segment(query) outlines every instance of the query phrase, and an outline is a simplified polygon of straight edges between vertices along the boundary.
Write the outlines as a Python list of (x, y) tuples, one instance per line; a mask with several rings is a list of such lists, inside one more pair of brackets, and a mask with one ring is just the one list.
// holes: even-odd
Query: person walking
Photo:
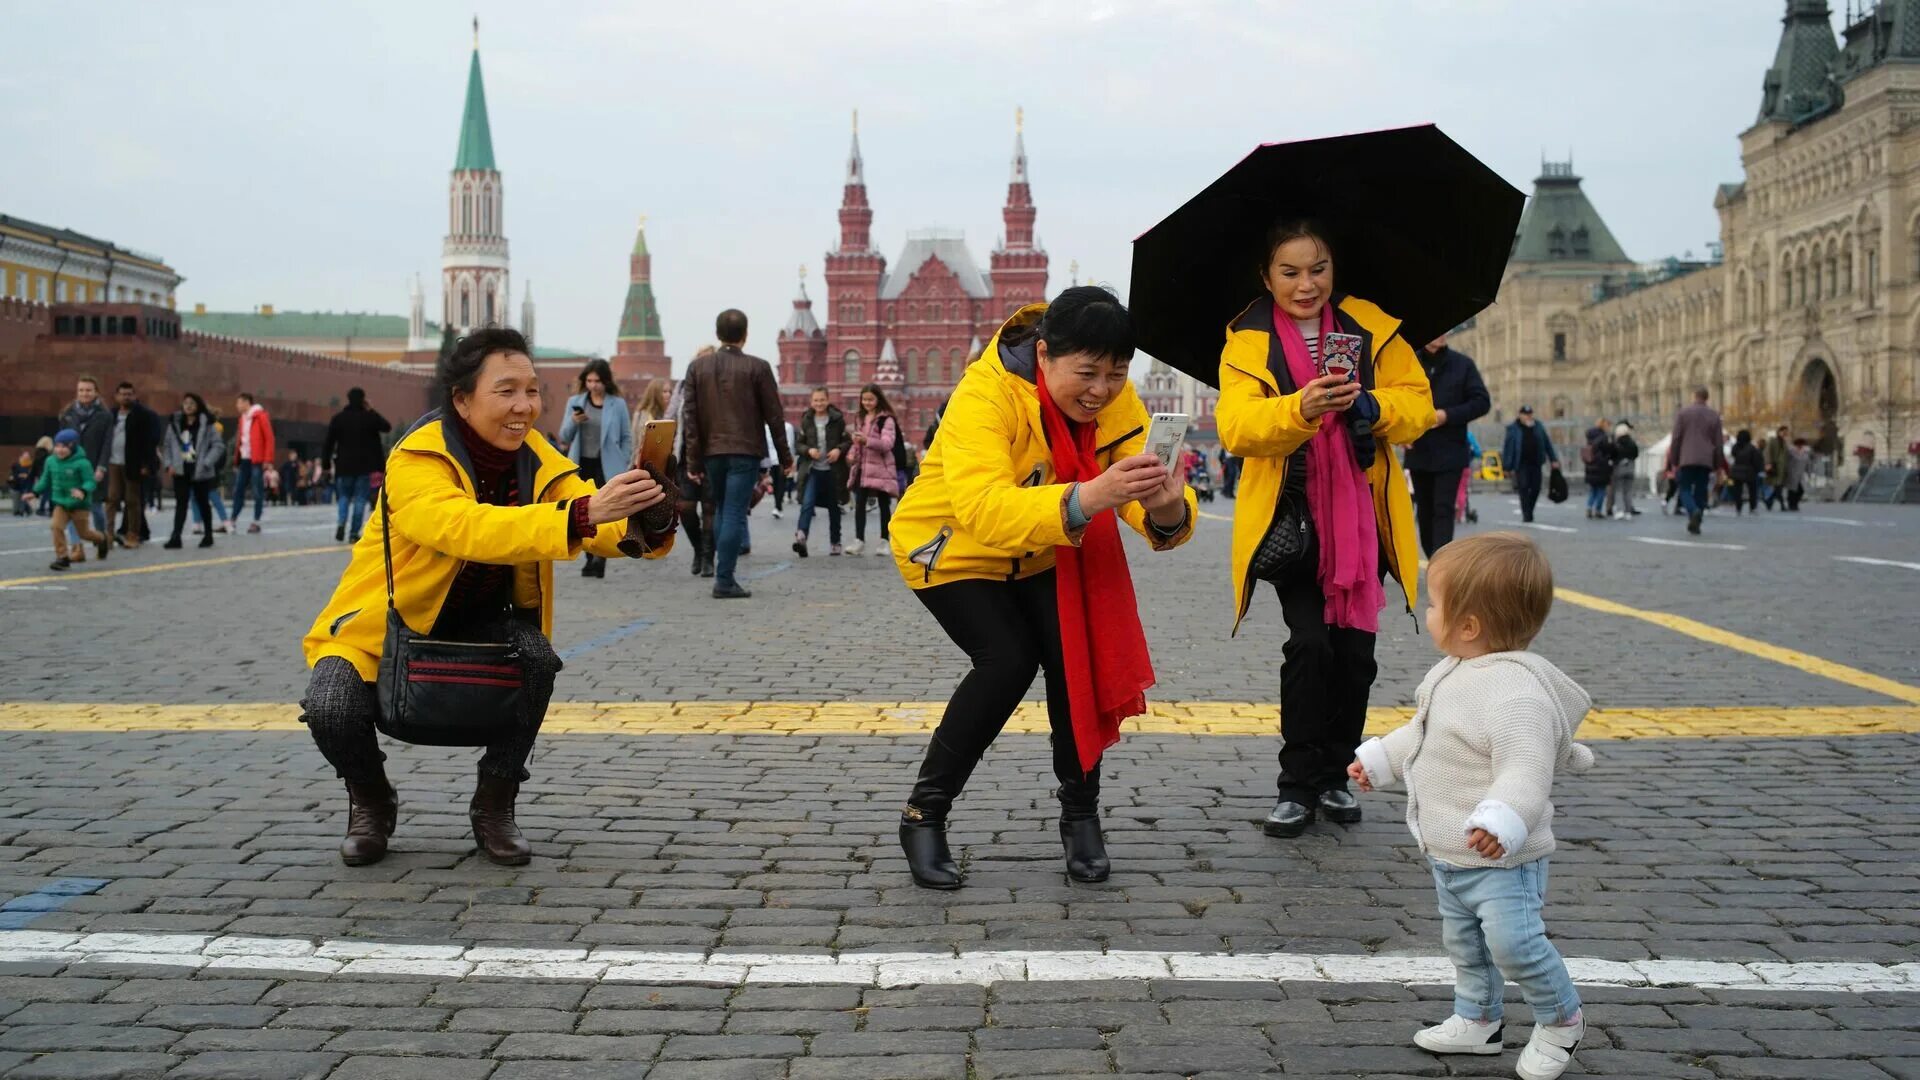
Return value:
[(1639, 455), (1639, 448), (1633, 436), (1631, 424), (1623, 420), (1615, 426), (1612, 442), (1613, 465), (1603, 515), (1619, 520), (1629, 520), (1640, 513), (1633, 505), (1633, 487), (1636, 477), (1636, 461)]
[(766, 457), (761, 462), (772, 486), (771, 491), (774, 499), (773, 518), (777, 520), (783, 519), (785, 502), (789, 496), (794, 494), (794, 478), (778, 467), (778, 447), (784, 446), (791, 458), (794, 454), (795, 427), (792, 421), (783, 421), (784, 437), (769, 433), (770, 441)]
[(1111, 292), (1079, 285), (1011, 316), (966, 371), (948, 404), (938, 437), (892, 520), (891, 550), (905, 583), (971, 663), (931, 738), (898, 828), (913, 882), (926, 889), (951, 890), (964, 883), (946, 836), (950, 809), (981, 759), (1040, 673), (1044, 670), (1054, 776), (1059, 782), (1059, 832), (1070, 879), (1099, 882), (1111, 874), (1099, 817), (1102, 756), (1118, 740), (1121, 721), (1144, 712), (1154, 676), (1118, 525), (1123, 521), (1163, 552), (1189, 540), (1198, 510), (1193, 493), (1153, 455), (1144, 452), (1149, 415), (1127, 375), (1135, 349), (1132, 319)]
[(1606, 418), (1601, 417), (1585, 434), (1580, 454), (1585, 480), (1588, 486), (1586, 516), (1589, 520), (1606, 518), (1605, 509), (1606, 497), (1611, 485), (1614, 461), (1614, 452)]
[(830, 393), (826, 387), (816, 387), (810, 394), (810, 408), (797, 425), (794, 446), (795, 457), (806, 471), (800, 494), (800, 507), (793, 549), (799, 557), (806, 559), (811, 525), (817, 508), (824, 507), (829, 517), (830, 556), (842, 555), (842, 491), (846, 482), (848, 469), (844, 459), (852, 446), (843, 412), (831, 403)]
[(28, 496), (33, 488), (35, 476), (34, 455), (31, 450), (23, 450), (9, 469), (9, 488), (13, 494), (13, 516), (18, 517), (30, 516), (32, 512)]
[(1692, 403), (1677, 410), (1666, 457), (1666, 467), (1675, 471), (1679, 503), (1687, 517), (1687, 532), (1699, 536), (1709, 496), (1708, 487), (1711, 474), (1725, 469), (1724, 434), (1720, 415), (1707, 404), (1710, 396), (1707, 388), (1703, 386), (1694, 390)]
[(1798, 512), (1811, 465), (1811, 448), (1806, 438), (1795, 438), (1789, 448), (1784, 482), (1786, 487), (1786, 511)]
[[(183, 547), (183, 532), (191, 504), (206, 521), (213, 516), (210, 494), (217, 481), (219, 463), (225, 453), (224, 441), (203, 398), (198, 393), (188, 392), (182, 395), (181, 408), (171, 417), (161, 448), (161, 461), (175, 495), (174, 522), (170, 537), (162, 547), (175, 551)], [(213, 534), (204, 533), (198, 546), (205, 549), (214, 546)]]
[(499, 865), (524, 865), (532, 853), (515, 820), (516, 798), (561, 665), (551, 643), (554, 609), (553, 564), (582, 552), (662, 558), (671, 548), (673, 537), (640, 535), (629, 518), (667, 498), (663, 486), (643, 470), (624, 471), (599, 487), (539, 434), (539, 378), (522, 334), (497, 327), (468, 334), (436, 365), (440, 404), (403, 436), (386, 462), (380, 509), (368, 526), (376, 541), (356, 545), (339, 583), (303, 639), (303, 654), (312, 671), (300, 718), (348, 790), (348, 824), (339, 855), (347, 865), (367, 865), (383, 858), (396, 825), (398, 798), (385, 773), (375, 725), (381, 711), (376, 686), (390, 618), (432, 639), (505, 645), (519, 657), (526, 705), (519, 717), (474, 717), (475, 723), (499, 721), (510, 732), (489, 745), (481, 758), (469, 818), (480, 854)]
[(849, 474), (854, 503), (855, 539), (847, 553), (858, 556), (864, 549), (868, 499), (876, 503), (880, 540), (875, 546), (875, 555), (888, 554), (889, 525), (893, 501), (901, 494), (900, 473), (896, 450), (901, 447), (901, 434), (898, 422), (886, 397), (878, 386), (870, 384), (862, 390), (849, 463)]
[(1531, 405), (1522, 404), (1519, 409), (1515, 420), (1507, 426), (1502, 455), (1503, 465), (1513, 480), (1521, 505), (1523, 523), (1533, 523), (1536, 505), (1542, 489), (1542, 467), (1557, 471), (1561, 468), (1551, 437), (1537, 422)]
[(1742, 505), (1757, 514), (1760, 500), (1759, 487), (1766, 468), (1765, 456), (1759, 446), (1754, 443), (1750, 429), (1741, 429), (1737, 432), (1730, 457), (1729, 475), (1731, 482), (1731, 498), (1737, 517), (1742, 511)]
[(1239, 468), (1239, 461), (1222, 446), (1217, 450), (1221, 473), (1221, 494), (1226, 498), (1231, 499), (1235, 498)]
[(113, 412), (106, 471), (107, 493), (105, 512), (111, 530), (117, 509), (119, 521), (115, 534), (122, 547), (137, 550), (146, 536), (144, 486), (153, 476), (157, 463), (161, 437), (161, 425), (157, 414), (138, 401), (136, 389), (130, 381), (122, 381), (116, 389), (116, 406)]
[[(1280, 651), (1281, 747), (1275, 806), (1262, 825), (1270, 837), (1297, 837), (1321, 815), (1337, 823), (1358, 822), (1362, 812), (1347, 786), (1346, 771), (1365, 724), (1387, 573), (1401, 585), (1409, 614), (1417, 587), (1419, 549), (1408, 486), (1390, 448), (1411, 443), (1434, 427), (1434, 413), (1424, 370), (1393, 318), (1370, 301), (1336, 292), (1338, 255), (1324, 227), (1312, 220), (1282, 219), (1267, 230), (1256, 271), (1266, 290), (1229, 325), (1221, 355), (1216, 423), (1227, 449), (1244, 458), (1231, 549), (1235, 633), (1250, 608), (1258, 581), (1272, 582), (1288, 632)], [(1320, 374), (1323, 351), (1335, 344), (1356, 348), (1354, 373)], [(1290, 559), (1255, 555), (1301, 532)]]
[(1490, 396), (1474, 361), (1467, 355), (1449, 347), (1446, 334), (1426, 344), (1418, 357), (1428, 380), (1435, 409), (1435, 426), (1414, 441), (1402, 461), (1413, 483), (1413, 511), (1423, 552), (1429, 556), (1452, 540), (1464, 473), (1471, 461), (1468, 438), (1470, 424), (1490, 412)]
[[(716, 318), (716, 335), (720, 343), (714, 354), (695, 360), (688, 370), (684, 422), (690, 478), (705, 485), (719, 517), (714, 544), (714, 599), (750, 598), (751, 592), (736, 581), (737, 561), (747, 533), (747, 518), (758, 476), (758, 464), (768, 432), (779, 432), (784, 421), (777, 383), (770, 364), (743, 351), (748, 331), (747, 316), (736, 309), (727, 309)], [(792, 467), (791, 456), (782, 456), (779, 465), (783, 471)]]
[(275, 458), (275, 443), (273, 425), (266, 409), (257, 403), (252, 393), (243, 391), (236, 396), (233, 506), (227, 523), (237, 533), (249, 489), (253, 497), (253, 519), (246, 531), (250, 534), (259, 534), (266, 496), (267, 472), (272, 469)]
[(1787, 477), (1790, 454), (1789, 426), (1781, 424), (1767, 440), (1764, 447), (1765, 466), (1763, 500), (1769, 510), (1784, 509), (1787, 503)]
[(52, 506), (51, 525), (55, 557), (49, 569), (65, 572), (74, 563), (86, 561), (76, 544), (69, 548), (68, 533), (70, 525), (83, 541), (94, 543), (98, 559), (105, 561), (113, 544), (107, 534), (91, 527), (90, 515), (93, 493), (97, 484), (95, 467), (81, 448), (79, 431), (63, 429), (55, 435), (52, 454), (47, 460), (35, 488), (35, 500), (44, 500)]
[[(60, 429), (73, 429), (79, 436), (78, 448), (95, 468), (94, 501), (90, 509), (94, 530), (103, 533), (109, 532), (105, 503), (107, 491), (107, 464), (115, 423), (113, 412), (101, 399), (98, 379), (91, 375), (81, 375), (76, 379), (75, 398), (60, 414), (57, 422)], [(80, 551), (76, 532), (73, 550)]]
[[(32, 460), (30, 489), (37, 484), (47, 459), (53, 455), (53, 436), (41, 436), (35, 443), (32, 449)], [(50, 503), (42, 501), (38, 503), (34, 513), (44, 517), (51, 515), (52, 508)]]
[[(567, 403), (566, 415), (559, 430), (560, 448), (578, 467), (581, 477), (599, 486), (609, 475), (627, 470), (633, 463), (635, 446), (629, 411), (614, 380), (609, 363), (603, 358), (592, 358), (583, 368), (577, 380), (576, 392)], [(604, 579), (607, 559), (589, 552), (584, 560), (580, 576)]]
[(330, 420), (319, 461), (332, 469), (334, 497), (337, 508), (334, 541), (357, 543), (361, 537), (363, 520), (371, 497), (371, 476), (382, 469), (385, 458), (384, 436), (392, 431), (392, 425), (382, 414), (368, 406), (364, 388), (349, 388), (346, 407)]

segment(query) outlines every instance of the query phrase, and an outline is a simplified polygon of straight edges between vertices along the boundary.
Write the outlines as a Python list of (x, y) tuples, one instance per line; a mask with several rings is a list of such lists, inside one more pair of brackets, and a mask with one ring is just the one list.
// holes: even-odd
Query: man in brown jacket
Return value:
[(1708, 487), (1711, 474), (1726, 467), (1724, 452), (1724, 434), (1720, 415), (1706, 404), (1710, 393), (1706, 387), (1698, 387), (1693, 394), (1693, 403), (1677, 411), (1665, 465), (1675, 471), (1680, 503), (1688, 513), (1688, 533), (1700, 535), (1704, 510), (1708, 502)]
[[(745, 598), (752, 594), (735, 580), (737, 561), (747, 530), (747, 515), (769, 433), (784, 437), (784, 417), (773, 369), (765, 360), (743, 353), (749, 321), (742, 311), (729, 308), (716, 318), (716, 334), (721, 344), (713, 354), (694, 361), (687, 371), (683, 410), (684, 445), (690, 480), (705, 484), (718, 513), (713, 594), (714, 598)], [(792, 470), (792, 457), (783, 437), (773, 438), (783, 473)]]

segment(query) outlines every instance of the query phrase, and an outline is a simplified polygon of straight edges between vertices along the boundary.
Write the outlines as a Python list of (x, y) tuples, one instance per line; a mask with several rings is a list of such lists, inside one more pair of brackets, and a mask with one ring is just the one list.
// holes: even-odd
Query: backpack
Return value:
[(1588, 441), (1580, 450), (1580, 460), (1583, 465), (1591, 465), (1595, 463), (1596, 455), (1596, 443), (1592, 441)]
[(894, 463), (897, 471), (905, 473), (908, 469), (908, 461), (903, 439), (900, 436), (900, 430), (897, 420), (893, 420), (895, 431), (895, 437), (892, 448)]

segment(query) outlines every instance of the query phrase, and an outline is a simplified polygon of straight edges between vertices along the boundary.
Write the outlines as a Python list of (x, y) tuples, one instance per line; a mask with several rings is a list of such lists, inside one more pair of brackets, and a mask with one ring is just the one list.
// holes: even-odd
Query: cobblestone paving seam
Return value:
[[(1026, 950), (974, 951), (939, 957), (925, 952), (849, 954), (637, 951), (617, 948), (521, 948), (272, 938), (166, 933), (68, 933), (48, 931), (0, 931), (0, 963), (58, 963), (74, 969), (106, 964), (322, 973), (597, 982), (603, 979), (658, 984), (780, 984), (886, 986), (1155, 980), (1173, 978), (1191, 982), (1308, 981), (1332, 984), (1442, 985), (1452, 982), (1453, 966), (1445, 956), (1272, 953), (1222, 954), (1165, 950)], [(1629, 961), (1569, 957), (1566, 964), (1576, 981), (1585, 985), (1800, 992), (1867, 993), (1920, 991), (1920, 963), (1807, 962)]]
[[(932, 731), (946, 705), (939, 702), (554, 702), (542, 727), (543, 734), (711, 735), (919, 735)], [(1768, 738), (1920, 733), (1920, 706), (1804, 706), (1596, 709), (1579, 728), (1582, 740), (1711, 737)], [(298, 706), (291, 703), (196, 704), (139, 704), (0, 702), (0, 731), (65, 732), (162, 731), (301, 731)], [(1276, 705), (1238, 702), (1162, 702), (1150, 704), (1148, 715), (1127, 722), (1129, 733), (1240, 736), (1274, 735), (1278, 733), (1279, 711)], [(1011, 734), (1046, 734), (1045, 703), (1025, 702), (1005, 728)], [(1411, 718), (1409, 707), (1370, 707), (1367, 733), (1384, 734)]]

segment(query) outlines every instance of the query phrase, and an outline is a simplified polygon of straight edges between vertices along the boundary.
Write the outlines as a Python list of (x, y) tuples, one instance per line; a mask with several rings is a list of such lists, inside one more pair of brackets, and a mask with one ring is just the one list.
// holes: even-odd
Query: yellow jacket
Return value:
[[(469, 561), (514, 565), (513, 605), (539, 611), (542, 631), (552, 637), (552, 561), (574, 558), (582, 550), (611, 558), (625, 555), (618, 545), (628, 533), (625, 520), (600, 525), (594, 537), (584, 543), (570, 537), (568, 505), (574, 499), (594, 493), (596, 485), (580, 477), (576, 466), (537, 433), (529, 434), (526, 445), (535, 455), (531, 501), (525, 506), (501, 507), (476, 502), (468, 467), (449, 449), (439, 421), (430, 421), (404, 437), (387, 459), (383, 492), (390, 497), (395, 604), (406, 624), (416, 632), (431, 632), (459, 570)], [(386, 573), (382, 550), (383, 527), (377, 506), (335, 591), (302, 641), (308, 666), (329, 655), (352, 662), (365, 680), (375, 681), (386, 632)], [(666, 555), (672, 542), (647, 553), (649, 559)]]
[[(1056, 546), (1078, 545), (1081, 534), (1067, 530), (1066, 499), (1070, 485), (1054, 481), (1051, 451), (1044, 436), (1038, 393), (1031, 370), (1011, 370), (1001, 348), (1001, 336), (1031, 326), (1046, 312), (1046, 304), (1033, 304), (1016, 311), (970, 366), (946, 406), (936, 440), (895, 512), (890, 527), (892, 551), (904, 580), (915, 590), (966, 579), (1011, 580), (1036, 575), (1054, 567)], [(1143, 452), (1149, 414), (1130, 383), (1095, 419), (1101, 466)], [(1198, 507), (1191, 488), (1186, 490), (1187, 524), (1172, 537), (1159, 537), (1148, 527), (1144, 508), (1136, 501), (1118, 508), (1118, 515), (1160, 551), (1176, 547), (1190, 538)], [(1011, 360), (1016, 369), (1031, 368), (1032, 356), (1017, 349)]]
[[(1216, 407), (1216, 423), (1224, 448), (1245, 460), (1239, 475), (1230, 566), (1235, 590), (1235, 632), (1250, 606), (1254, 584), (1249, 575), (1253, 553), (1272, 525), (1284, 481), (1287, 458), (1319, 430), (1320, 421), (1303, 418), (1301, 396), (1289, 375), (1283, 384), (1274, 372), (1287, 373), (1273, 326), (1273, 300), (1262, 295), (1229, 325), (1220, 365), (1221, 392)], [(1335, 315), (1345, 331), (1361, 335), (1367, 345), (1360, 377), (1379, 404), (1380, 416), (1373, 429), (1378, 447), (1368, 477), (1389, 571), (1402, 586), (1410, 613), (1417, 588), (1418, 543), (1406, 481), (1391, 447), (1410, 444), (1433, 425), (1434, 410), (1427, 378), (1411, 346), (1397, 334), (1400, 323), (1370, 302), (1349, 296), (1339, 300)]]

